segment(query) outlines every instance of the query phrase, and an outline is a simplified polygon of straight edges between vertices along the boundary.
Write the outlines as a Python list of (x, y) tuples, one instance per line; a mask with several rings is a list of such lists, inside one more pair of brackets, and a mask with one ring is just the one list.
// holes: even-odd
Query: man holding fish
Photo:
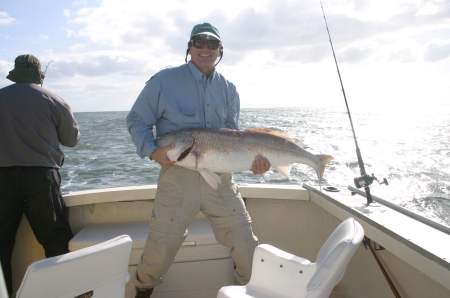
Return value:
[[(136, 146), (138, 155), (142, 158), (148, 157), (162, 165), (160, 173), (154, 207), (150, 222), (149, 235), (137, 270), (133, 277), (137, 290), (136, 297), (150, 297), (154, 288), (163, 282), (162, 277), (172, 263), (187, 234), (186, 229), (200, 210), (207, 216), (213, 228), (217, 241), (223, 245), (231, 248), (231, 254), (236, 266), (235, 279), (244, 285), (250, 280), (253, 252), (258, 242), (252, 231), (250, 217), (231, 173), (214, 173), (208, 170), (201, 174), (198, 170), (172, 165), (178, 160), (168, 158), (175, 147), (175, 143), (157, 147), (152, 128), (156, 126), (156, 136), (161, 137), (182, 129), (199, 128), (226, 128), (238, 131), (240, 100), (235, 86), (216, 71), (216, 60), (223, 55), (222, 42), (218, 28), (208, 22), (193, 26), (186, 55), (190, 54), (191, 60), (184, 65), (160, 71), (149, 80), (136, 101), (126, 119), (128, 129)], [(257, 154), (250, 166), (254, 174), (262, 174), (271, 167), (268, 159)], [(216, 181), (216, 190), (205, 179), (209, 173)]]

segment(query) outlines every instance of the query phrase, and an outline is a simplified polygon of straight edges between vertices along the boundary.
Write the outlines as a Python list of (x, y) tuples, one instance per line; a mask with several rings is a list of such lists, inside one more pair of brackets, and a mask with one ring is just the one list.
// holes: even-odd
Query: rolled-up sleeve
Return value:
[(149, 80), (144, 88), (141, 92), (126, 118), (126, 122), (128, 130), (136, 147), (136, 153), (142, 158), (149, 157), (157, 147), (153, 144), (155, 139), (153, 132), (153, 127), (156, 123), (159, 117), (158, 113), (160, 101), (161, 85), (158, 78), (153, 77), (153, 78)]

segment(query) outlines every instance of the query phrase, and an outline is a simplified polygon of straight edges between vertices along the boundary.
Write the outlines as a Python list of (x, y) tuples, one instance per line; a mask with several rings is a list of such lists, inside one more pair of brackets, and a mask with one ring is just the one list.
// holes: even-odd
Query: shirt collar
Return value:
[[(188, 64), (188, 66), (192, 74), (196, 79), (197, 81), (201, 81), (202, 80), (204, 75), (192, 62), (193, 61), (189, 61)], [(216, 75), (216, 71), (215, 68), (208, 78), (208, 82), (209, 80), (211, 82), (213, 77)]]

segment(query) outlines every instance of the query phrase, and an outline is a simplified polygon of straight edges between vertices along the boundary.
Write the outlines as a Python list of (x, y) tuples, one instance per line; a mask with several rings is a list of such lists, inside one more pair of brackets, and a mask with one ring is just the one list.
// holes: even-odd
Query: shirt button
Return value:
[(209, 103), (206, 105), (209, 106)]
[(209, 121), (207, 121), (207, 124), (209, 124)]

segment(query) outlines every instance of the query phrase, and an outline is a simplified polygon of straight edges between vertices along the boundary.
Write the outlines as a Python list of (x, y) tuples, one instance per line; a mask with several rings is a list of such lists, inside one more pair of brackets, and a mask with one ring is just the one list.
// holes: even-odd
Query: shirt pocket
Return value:
[(215, 123), (210, 127), (224, 127), (224, 126), (227, 122), (228, 111), (227, 108), (226, 103), (221, 101), (222, 100), (216, 100), (211, 103), (214, 110), (213, 112)]
[(193, 128), (200, 127), (200, 109), (196, 108), (180, 108), (178, 109), (179, 113), (178, 126), (180, 129), (189, 128)]

